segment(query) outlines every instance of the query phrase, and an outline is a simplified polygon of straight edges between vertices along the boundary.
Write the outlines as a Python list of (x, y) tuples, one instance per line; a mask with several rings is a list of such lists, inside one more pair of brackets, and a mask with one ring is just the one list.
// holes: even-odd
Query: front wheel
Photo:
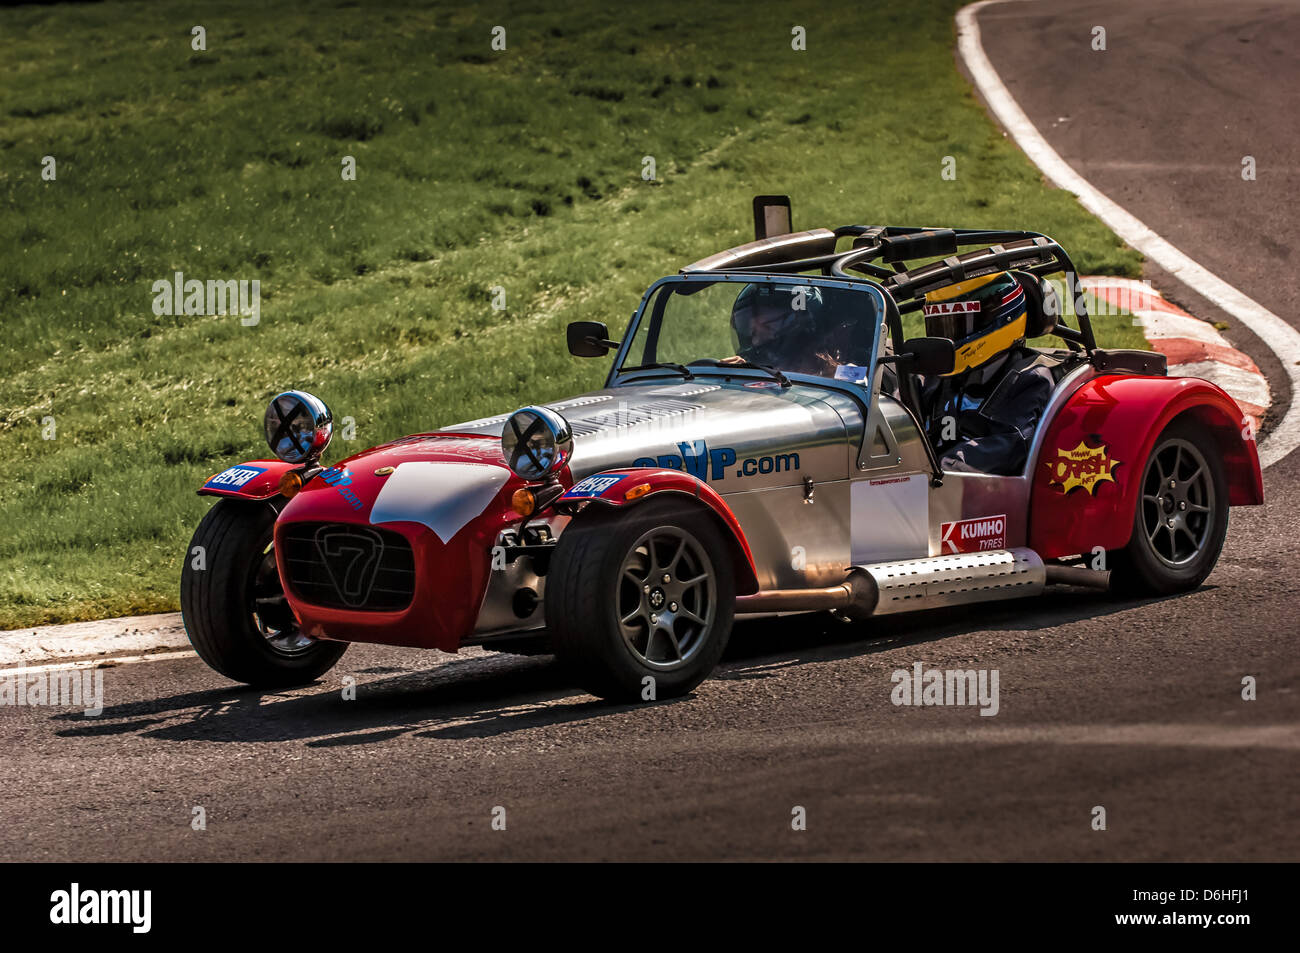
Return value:
[(186, 631), (199, 656), (214, 670), (236, 681), (259, 687), (284, 687), (309, 683), (334, 666), (346, 649), (348, 644), (312, 639), (302, 633), (285, 598), (274, 557), (273, 530), (277, 512), (268, 504), (221, 498), (210, 509), (196, 531), (187, 554), (181, 578), (181, 608)]
[(696, 505), (670, 500), (650, 500), (627, 511), (612, 510), (589, 513), (571, 523), (560, 536), (548, 575), (545, 603), (547, 625), (556, 656), (585, 690), (614, 701), (678, 696), (690, 692), (711, 673), (725, 649), (733, 619), (735, 597), (732, 555), (716, 523)]
[(1172, 423), (1160, 434), (1144, 467), (1130, 541), (1126, 547), (1110, 554), (1112, 590), (1122, 594), (1169, 594), (1196, 589), (1212, 571), (1223, 546), (1228, 522), (1228, 492), (1225, 468), (1211, 434), (1185, 421)]

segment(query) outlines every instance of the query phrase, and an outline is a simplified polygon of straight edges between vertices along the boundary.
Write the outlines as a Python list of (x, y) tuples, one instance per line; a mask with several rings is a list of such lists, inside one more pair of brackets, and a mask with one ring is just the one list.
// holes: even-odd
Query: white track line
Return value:
[(1268, 466), (1282, 459), (1300, 444), (1300, 333), (1283, 320), (1187, 256), (1130, 213), (1105, 196), (1072, 169), (1044, 139), (1002, 83), (983, 50), (976, 16), (981, 9), (1008, 0), (980, 0), (961, 9), (957, 15), (958, 51), (992, 112), (1051, 183), (1076, 195), (1082, 204), (1131, 246), (1248, 327), (1273, 351), (1290, 380), (1292, 394), (1289, 408), (1260, 447), (1261, 466)]
[(197, 654), (193, 650), (156, 653), (145, 655), (107, 657), (79, 660), (72, 660), (19, 668), (0, 668), (0, 679), (52, 671), (102, 668), (111, 668), (121, 665), (145, 662), (164, 661), (186, 658), (196, 658)]

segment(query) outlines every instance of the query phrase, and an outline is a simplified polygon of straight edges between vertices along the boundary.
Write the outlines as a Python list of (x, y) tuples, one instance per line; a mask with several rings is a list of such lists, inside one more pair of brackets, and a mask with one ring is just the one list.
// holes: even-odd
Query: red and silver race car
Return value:
[[(693, 690), (718, 663), (737, 616), (827, 610), (847, 619), (1033, 595), (1055, 583), (1152, 594), (1194, 589), (1211, 573), (1225, 538), (1229, 506), (1262, 503), (1262, 479), (1252, 431), (1232, 398), (1206, 380), (1167, 377), (1161, 354), (1097, 348), (1071, 260), (1056, 241), (1031, 232), (858, 226), (790, 232), (787, 201), (761, 198), (755, 202), (757, 240), (690, 265), (650, 286), (620, 341), (597, 321), (570, 324), (567, 347), (577, 357), (615, 356), (603, 388), (570, 399), (414, 435), (320, 466), (333, 424), (324, 402), (293, 390), (273, 399), (264, 423), (274, 458), (237, 464), (209, 479), (198, 492), (219, 497), (195, 533), (182, 576), (182, 607), (189, 638), (206, 663), (232, 679), (265, 687), (310, 682), (332, 667), (351, 641), (456, 650), (469, 643), (515, 650), (526, 637), (540, 637), (583, 688), (606, 698), (668, 697)], [(1028, 456), (1009, 473), (946, 469), (934, 443), (923, 383), (954, 371), (953, 341), (905, 334), (910, 319), (946, 288), (994, 272), (1014, 275), (1024, 292), (1028, 339), (1052, 335), (1060, 346), (1039, 349), (1052, 384), (1045, 408), (1025, 434)], [(773, 293), (814, 300), (820, 319), (795, 331), (832, 335), (805, 348), (816, 360), (773, 363), (745, 358), (749, 329), (737, 323), (740, 301)], [(1073, 327), (1063, 318), (1051, 276), (1061, 274), (1075, 305)]]

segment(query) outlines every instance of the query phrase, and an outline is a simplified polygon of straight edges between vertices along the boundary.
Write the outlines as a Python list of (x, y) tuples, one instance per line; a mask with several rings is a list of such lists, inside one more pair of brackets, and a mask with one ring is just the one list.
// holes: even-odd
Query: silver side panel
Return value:
[(805, 490), (801, 487), (790, 487), (729, 494), (725, 499), (740, 523), (754, 555), (760, 589), (820, 587), (842, 582), (850, 560), (850, 538), (851, 510), (849, 481), (842, 480), (816, 484), (812, 503), (805, 503)]
[[(861, 404), (844, 392), (799, 384), (786, 390), (752, 377), (731, 380), (703, 376), (694, 382), (660, 379), (610, 388), (547, 406), (560, 410), (579, 433), (570, 467), (576, 480), (606, 469), (633, 466), (660, 466), (693, 472), (721, 494), (741, 524), (754, 556), (760, 590), (811, 588), (840, 584), (851, 566), (954, 554), (944, 539), (945, 530), (960, 535), (960, 522), (1003, 518), (1001, 532), (991, 533), (981, 524), (976, 555), (986, 559), (1025, 545), (1032, 468), (1040, 453), (1046, 427), (1040, 426), (1032, 444), (1026, 473), (1016, 476), (947, 473), (942, 488), (929, 488), (930, 469), (921, 434), (907, 411), (888, 395), (872, 401), (865, 422)], [(511, 625), (508, 599), (517, 580), (494, 580), (480, 616), (480, 632)], [(1079, 386), (1096, 373), (1087, 364), (1071, 372), (1056, 389), (1042, 419), (1049, 422)], [(936, 576), (920, 605), (900, 591), (886, 612), (946, 603)], [(448, 431), (500, 433), (503, 416), (444, 428)], [(980, 588), (980, 599), (1009, 596), (992, 585)], [(1016, 587), (1042, 585), (1031, 568), (1029, 581), (1019, 574)], [(538, 623), (525, 619), (516, 629)]]

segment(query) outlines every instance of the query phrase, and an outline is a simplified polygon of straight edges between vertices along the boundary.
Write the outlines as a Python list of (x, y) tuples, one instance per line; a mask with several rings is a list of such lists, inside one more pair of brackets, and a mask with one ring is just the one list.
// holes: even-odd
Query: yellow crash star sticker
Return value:
[(1088, 447), (1085, 441), (1081, 441), (1073, 450), (1057, 448), (1058, 459), (1047, 464), (1051, 470), (1050, 485), (1060, 486), (1062, 492), (1067, 494), (1076, 487), (1082, 486), (1089, 494), (1093, 494), (1098, 484), (1104, 481), (1115, 482), (1112, 471), (1121, 462), (1108, 458), (1106, 444), (1094, 448)]

